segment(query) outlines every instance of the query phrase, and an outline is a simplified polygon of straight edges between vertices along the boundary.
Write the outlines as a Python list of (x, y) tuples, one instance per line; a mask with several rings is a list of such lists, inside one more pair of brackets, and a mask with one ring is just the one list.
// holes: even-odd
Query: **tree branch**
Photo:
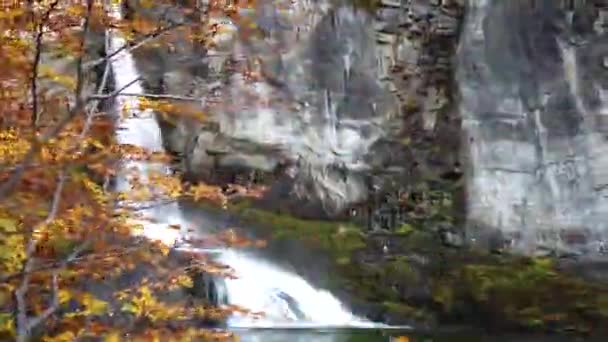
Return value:
[(87, 240), (74, 249), (67, 258), (63, 260), (59, 267), (53, 270), (52, 279), (52, 297), (48, 307), (41, 313), (37, 316), (29, 319), (27, 323), (27, 330), (29, 332), (57, 311), (60, 305), (59, 298), (59, 283), (58, 285), (59, 272), (64, 269), (72, 262), (78, 258), (80, 254), (90, 245), (91, 241)]
[(17, 342), (24, 342), (28, 340), (31, 333), (31, 328), (28, 320), (27, 311), (27, 305), (25, 297), (27, 293), (32, 269), (35, 261), (34, 253), (37, 245), (37, 241), (33, 234), (37, 230), (41, 227), (48, 224), (54, 220), (59, 209), (59, 205), (66, 178), (64, 171), (59, 173), (58, 184), (55, 190), (51, 204), (51, 208), (45, 220), (34, 226), (31, 231), (31, 235), (26, 248), (25, 255), (26, 261), (23, 268), (23, 277), (20, 285), (15, 292), (15, 299), (17, 303)]
[(7, 181), (0, 185), (0, 200), (12, 192), (21, 179), (25, 170), (32, 161), (42, 145), (58, 135), (69, 122), (71, 121), (84, 109), (86, 102), (82, 94), (84, 81), (83, 70), (84, 47), (90, 24), (90, 19), (94, 0), (87, 0), (87, 11), (85, 15), (82, 40), (81, 39), (79, 55), (77, 62), (77, 78), (75, 94), (76, 94), (76, 103), (74, 107), (70, 109), (67, 115), (52, 129), (45, 134), (40, 138), (34, 136), (31, 147), (25, 155), (22, 161), (14, 170)]
[(135, 83), (142, 79), (140, 78), (142, 77), (137, 77), (122, 87), (111, 92), (111, 93), (107, 94), (103, 94), (103, 92), (98, 92), (98, 93), (94, 95), (90, 95), (87, 100), (104, 100), (116, 97), (116, 96), (121, 95), (120, 92), (123, 91), (130, 86)]
[(109, 62), (113, 58), (123, 51), (129, 52), (130, 53), (144, 45), (161, 36), (162, 34), (184, 25), (183, 23), (179, 23), (181, 24), (176, 24), (166, 27), (158, 29), (156, 32), (151, 33), (135, 43), (130, 43), (128, 42), (124, 45), (108, 55), (98, 59), (88, 62), (84, 64), (84, 68), (87, 69), (93, 68), (105, 62)]
[(92, 95), (88, 98), (93, 99), (108, 99), (117, 96), (126, 96), (141, 97), (153, 99), (164, 99), (181, 101), (185, 101), (200, 102), (201, 98), (185, 96), (166, 94), (156, 94), (134, 93), (120, 93), (116, 91), (108, 94)]
[[(37, 91), (38, 87), (38, 73), (42, 51), (42, 40), (44, 33), (44, 26), (49, 19), (51, 12), (55, 9), (58, 4), (58, 0), (55, 0), (50, 6), (38, 25), (35, 40), (35, 53), (32, 71), (31, 87), (32, 107), (32, 126), (36, 129), (39, 120)], [(32, 1), (30, 1), (30, 8), (32, 12), (32, 23), (35, 23), (35, 15), (33, 9), (31, 9)]]

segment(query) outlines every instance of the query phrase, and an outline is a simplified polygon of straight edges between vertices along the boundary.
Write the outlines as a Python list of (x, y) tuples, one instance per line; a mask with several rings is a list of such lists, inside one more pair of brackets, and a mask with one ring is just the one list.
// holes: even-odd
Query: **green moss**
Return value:
[(433, 300), (439, 304), (440, 304), (444, 312), (449, 312), (452, 310), (454, 302), (454, 290), (450, 284), (442, 283), (440, 282), (434, 286), (433, 293)]
[(608, 318), (608, 294), (599, 294), (597, 298), (597, 303), (598, 313), (602, 316)]
[(488, 256), (472, 264), (459, 264), (458, 259), (453, 259), (451, 275), (445, 279), (443, 283), (457, 284), (449, 295), (445, 285), (434, 288), (434, 296), (439, 303), (443, 304), (446, 311), (450, 312), (454, 301), (466, 302), (469, 307), (474, 307), (490, 316), (495, 320), (507, 322), (531, 328), (559, 327), (563, 329), (569, 327), (581, 331), (587, 330), (589, 325), (608, 323), (606, 315), (602, 315), (602, 305), (597, 295), (601, 293), (608, 293), (608, 286), (604, 284), (591, 283), (557, 271), (554, 261), (548, 258), (526, 258), (510, 256), (497, 257)]
[[(345, 2), (350, 4), (355, 8), (364, 10), (370, 13), (375, 13), (381, 4), (381, 0), (348, 0)], [(335, 2), (339, 2), (338, 0), (334, 0)]]
[[(348, 278), (345, 287), (359, 298), (373, 302), (382, 302), (388, 313), (412, 319), (420, 319), (416, 312), (428, 313), (424, 318), (431, 320), (434, 312), (446, 320), (455, 319), (473, 324), (489, 324), (506, 328), (517, 327), (540, 331), (576, 331), (584, 333), (592, 329), (602, 329), (608, 322), (608, 284), (591, 283), (559, 271), (551, 258), (528, 258), (504, 255), (483, 254), (465, 250), (450, 250), (435, 243), (435, 250), (428, 252), (442, 257), (430, 258), (430, 264), (423, 266), (412, 264), (405, 255), (372, 264), (353, 263), (341, 270), (341, 276)], [(402, 286), (414, 288), (432, 284), (431, 297), (428, 302), (419, 302), (415, 305), (410, 304), (402, 292), (394, 289), (395, 280)], [(423, 232), (415, 230), (406, 239), (419, 242), (426, 241)]]
[(393, 278), (404, 280), (411, 283), (418, 283), (420, 277), (418, 273), (415, 268), (411, 266), (408, 259), (404, 256), (400, 256), (390, 261), (383, 267), (383, 271), (385, 274), (385, 276), (389, 276)]
[(395, 230), (395, 233), (398, 234), (403, 235), (407, 235), (414, 231), (414, 227), (412, 225), (405, 223), (404, 223)]
[(332, 254), (340, 264), (346, 264), (350, 262), (350, 257), (353, 251), (366, 247), (365, 236), (359, 228), (348, 223), (340, 222), (334, 222), (299, 219), (289, 215), (275, 213), (268, 211), (250, 208), (245, 202), (231, 208), (245, 220), (254, 223), (261, 224), (271, 229), (273, 238), (278, 239), (295, 239), (304, 241), (312, 245), (322, 248)]
[(430, 314), (426, 310), (414, 307), (403, 303), (397, 302), (390, 302), (388, 301), (383, 303), (383, 306), (389, 314), (398, 316), (402, 317), (406, 317), (415, 320), (422, 321), (426, 321), (430, 319)]

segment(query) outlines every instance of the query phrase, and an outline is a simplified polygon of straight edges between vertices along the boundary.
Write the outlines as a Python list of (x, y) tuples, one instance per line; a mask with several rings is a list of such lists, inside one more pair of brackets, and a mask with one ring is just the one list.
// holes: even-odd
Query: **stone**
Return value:
[[(186, 173), (208, 181), (219, 169), (268, 172), (277, 176), (265, 204), (285, 205), (296, 214), (335, 218), (388, 193), (394, 185), (407, 190), (451, 172), (455, 164), (461, 165), (465, 195), (452, 204), (466, 213), (462, 227), (478, 227), (506, 235), (513, 250), (533, 254), (536, 247), (593, 251), (590, 246), (607, 237), (605, 188), (608, 183), (605, 156), (608, 106), (607, 41), (600, 28), (606, 23), (602, 2), (584, 1), (570, 9), (552, 1), (493, 2), (491, 1), (380, 1), (374, 15), (343, 3), (298, 1), (292, 11), (275, 15), (268, 10), (246, 13), (263, 24), (265, 34), (235, 39), (221, 46), (221, 52), (231, 55), (213, 65), (217, 73), (191, 75), (191, 69), (168, 62), (161, 67), (141, 66), (145, 68), (162, 70), (165, 92), (207, 94), (200, 83), (214, 83), (214, 98), (220, 103), (204, 105), (216, 130), (212, 132), (200, 125), (187, 122), (164, 126), (171, 150), (183, 156)], [(560, 237), (559, 230), (583, 230), (591, 232), (586, 245)], [(208, 155), (209, 147), (221, 145), (226, 152), (222, 157)], [(368, 177), (379, 177), (379, 189), (371, 191), (366, 184)], [(252, 71), (261, 75), (255, 79), (242, 78), (242, 73)], [(282, 174), (280, 163), (290, 163), (290, 175)], [(195, 47), (187, 47), (179, 54), (196, 55)], [(475, 236), (477, 228), (467, 234)]]
[[(465, 120), (464, 131), (471, 138), (463, 151), (469, 155), (469, 169), (466, 173), (469, 197), (467, 218), (508, 234), (516, 231), (518, 236), (512, 243), (513, 250), (533, 254), (537, 248), (598, 254), (591, 247), (595, 239), (606, 240), (608, 229), (602, 218), (608, 213), (608, 204), (600, 191), (595, 190), (599, 184), (605, 182), (605, 158), (601, 157), (608, 144), (598, 136), (601, 126), (593, 123), (601, 121), (603, 112), (608, 102), (596, 95), (607, 89), (606, 80), (608, 73), (597, 68), (602, 63), (597, 51), (607, 48), (607, 42), (582, 21), (582, 14), (590, 24), (597, 18), (592, 2), (582, 2), (574, 14), (574, 23), (567, 22), (572, 10), (558, 6), (558, 2), (544, 1), (534, 8), (531, 1), (521, 1), (515, 7), (506, 2), (469, 2), (460, 42), (456, 75), (460, 95), (460, 112)], [(593, 239), (574, 239), (558, 234), (562, 231), (592, 231)]]

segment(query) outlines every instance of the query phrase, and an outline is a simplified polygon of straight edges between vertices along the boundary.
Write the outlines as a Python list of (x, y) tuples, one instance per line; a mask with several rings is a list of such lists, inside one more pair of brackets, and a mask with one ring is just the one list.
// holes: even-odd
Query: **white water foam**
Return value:
[(349, 326), (372, 327), (377, 325), (359, 318), (355, 316), (344, 307), (340, 301), (327, 291), (318, 289), (296, 274), (283, 270), (272, 264), (243, 253), (232, 250), (228, 250), (218, 257), (218, 261), (231, 266), (235, 272), (237, 279), (226, 279), (225, 283), (230, 303), (244, 307), (255, 312), (264, 312), (264, 317), (260, 319), (255, 319), (250, 316), (233, 316), (230, 321), (230, 326), (237, 327), (289, 327), (294, 325), (311, 327), (318, 326)]

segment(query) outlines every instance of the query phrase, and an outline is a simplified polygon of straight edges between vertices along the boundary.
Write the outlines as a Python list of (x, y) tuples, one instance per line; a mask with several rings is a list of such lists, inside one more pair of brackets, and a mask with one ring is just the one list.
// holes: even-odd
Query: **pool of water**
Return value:
[(241, 342), (319, 342), (388, 342), (397, 341), (397, 336), (406, 336), (406, 331), (375, 329), (332, 328), (273, 328), (269, 329), (265, 328), (245, 328), (241, 329), (233, 329), (234, 333), (239, 336)]
[(606, 341), (601, 339), (567, 336), (537, 335), (500, 335), (468, 331), (430, 334), (419, 334), (411, 330), (395, 329), (369, 329), (347, 328), (274, 328), (268, 329), (242, 328), (244, 329), (231, 329), (239, 338), (241, 342), (487, 342), (569, 342), (588, 341), (595, 342)]

